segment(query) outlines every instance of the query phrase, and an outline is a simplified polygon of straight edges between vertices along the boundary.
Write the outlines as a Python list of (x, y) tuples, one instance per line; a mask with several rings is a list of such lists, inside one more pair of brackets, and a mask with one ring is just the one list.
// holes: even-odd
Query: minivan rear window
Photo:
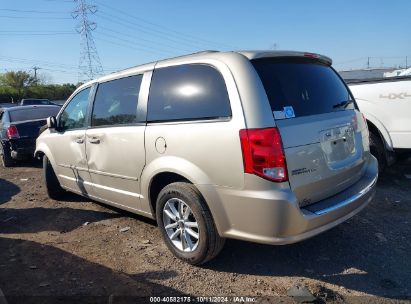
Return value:
[(14, 122), (30, 120), (45, 119), (51, 116), (56, 116), (60, 109), (60, 107), (56, 106), (51, 106), (49, 107), (29, 108), (13, 110), (9, 112), (9, 114), (11, 122)]
[[(278, 119), (313, 115), (350, 109), (354, 109), (354, 103), (346, 86), (334, 70), (329, 66), (323, 63), (304, 58), (265, 58), (251, 61), (256, 70), (259, 75), (264, 87), (274, 115)], [(288, 113), (287, 109), (291, 109), (291, 114), (287, 116), (280, 113)]]

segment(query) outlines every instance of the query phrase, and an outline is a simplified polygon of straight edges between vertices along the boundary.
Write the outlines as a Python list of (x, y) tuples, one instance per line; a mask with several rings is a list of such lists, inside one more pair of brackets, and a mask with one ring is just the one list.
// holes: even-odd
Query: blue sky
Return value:
[[(309, 1), (289, 0), (261, 0), (257, 1), (227, 0), (202, 0), (148, 0), (144, 1), (122, 0), (93, 0), (99, 10), (89, 18), (98, 24), (93, 36), (105, 73), (155, 60), (206, 49), (228, 50), (243, 49), (278, 49), (312, 51), (333, 57), (335, 67), (339, 70), (365, 67), (368, 56), (372, 67), (405, 65), (405, 56), (409, 56), (407, 64), (411, 65), (411, 0), (344, 0), (313, 0)], [(0, 73), (11, 70), (20, 69), (32, 72), (33, 65), (40, 67), (39, 73), (44, 75), (51, 83), (77, 82), (80, 47), (80, 37), (75, 30), (77, 21), (72, 18), (70, 12), (75, 8), (75, 2), (70, 0), (1, 0), (0, 9)]]

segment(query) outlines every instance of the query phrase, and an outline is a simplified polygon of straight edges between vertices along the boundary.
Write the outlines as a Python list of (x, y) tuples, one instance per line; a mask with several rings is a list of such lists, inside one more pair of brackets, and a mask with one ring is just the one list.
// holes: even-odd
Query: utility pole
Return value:
[(34, 79), (37, 84), (37, 79), (38, 81), (37, 76), (37, 70), (42, 69), (39, 67), (35, 66), (33, 67), (34, 73)]
[(370, 57), (368, 57), (367, 62), (367, 69), (370, 69)]
[(92, 35), (92, 33), (97, 27), (96, 23), (89, 21), (88, 16), (90, 14), (95, 14), (97, 11), (97, 6), (87, 3), (87, 0), (73, 0), (77, 5), (75, 9), (72, 13), (72, 17), (79, 20), (76, 30), (81, 36), (81, 46), (79, 64), (79, 81), (84, 82), (95, 78), (98, 76), (103, 74), (103, 69)]
[(408, 67), (408, 57), (407, 55), (405, 59), (406, 65), (406, 70)]

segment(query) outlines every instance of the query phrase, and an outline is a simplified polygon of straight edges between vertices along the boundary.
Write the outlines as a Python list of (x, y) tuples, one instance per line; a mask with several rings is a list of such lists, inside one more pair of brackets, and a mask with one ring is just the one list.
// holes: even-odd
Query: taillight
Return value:
[(319, 57), (318, 54), (310, 53), (304, 53), (304, 55), (302, 56), (309, 58), (318, 58)]
[(11, 139), (19, 138), (20, 137), (17, 129), (16, 126), (12, 125), (11, 126), (7, 128), (6, 133), (8, 138)]
[(246, 129), (240, 130), (240, 138), (243, 156), (244, 166), (244, 172), (247, 173), (255, 174), (269, 180), (277, 182), (283, 182), (288, 180), (287, 173), (286, 162), (280, 134), (277, 128), (263, 128), (261, 129)]
[(365, 116), (362, 112), (361, 115), (362, 113), (362, 117), (364, 121), (366, 130), (367, 130), (367, 133), (369, 133), (367, 121)]
[(367, 142), (367, 144), (365, 145), (369, 146), (369, 139), (370, 136), (367, 122), (365, 115), (362, 112), (361, 114), (365, 125), (364, 130), (365, 134), (366, 132), (366, 137), (368, 140), (366, 140)]
[(356, 132), (360, 132), (360, 131), (364, 130), (364, 133), (365, 131), (368, 137), (369, 135), (369, 133), (367, 121), (363, 113), (360, 113), (362, 118), (362, 122), (358, 120), (357, 111), (355, 114), (354, 112), (353, 122), (353, 126)]

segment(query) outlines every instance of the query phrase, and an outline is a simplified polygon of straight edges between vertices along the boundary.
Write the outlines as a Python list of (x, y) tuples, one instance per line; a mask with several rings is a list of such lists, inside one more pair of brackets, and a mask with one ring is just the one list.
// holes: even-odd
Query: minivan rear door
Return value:
[(276, 123), (281, 135), (285, 154), (290, 185), (297, 197), (301, 206), (308, 205), (329, 197), (347, 188), (359, 180), (365, 169), (364, 165), (369, 156), (368, 137), (368, 132), (362, 116), (356, 109), (355, 103), (345, 84), (334, 70), (326, 63), (314, 58), (296, 57), (285, 57), (283, 58), (268, 58), (252, 60), (266, 91)]

